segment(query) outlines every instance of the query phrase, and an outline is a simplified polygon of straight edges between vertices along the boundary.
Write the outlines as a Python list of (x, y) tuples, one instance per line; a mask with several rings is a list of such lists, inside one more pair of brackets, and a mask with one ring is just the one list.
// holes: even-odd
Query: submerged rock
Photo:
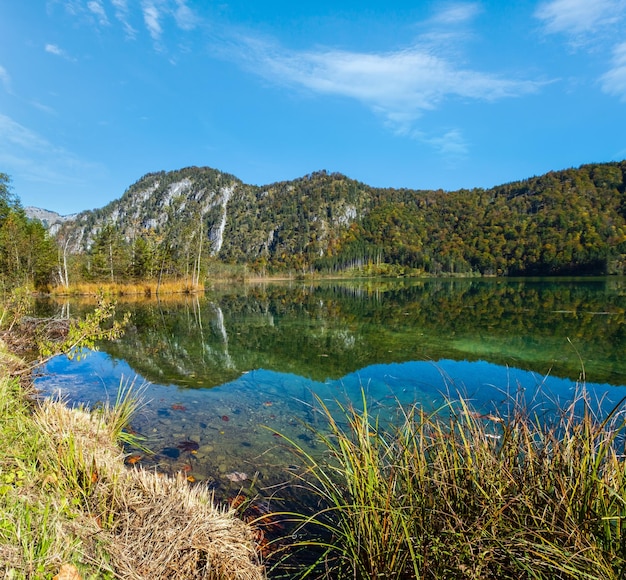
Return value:
[(161, 451), (162, 455), (172, 459), (177, 459), (180, 455), (180, 450), (177, 448), (170, 447), (166, 447)]
[(244, 481), (248, 479), (247, 473), (235, 471), (230, 473), (226, 474), (226, 478), (230, 481), (235, 483)]

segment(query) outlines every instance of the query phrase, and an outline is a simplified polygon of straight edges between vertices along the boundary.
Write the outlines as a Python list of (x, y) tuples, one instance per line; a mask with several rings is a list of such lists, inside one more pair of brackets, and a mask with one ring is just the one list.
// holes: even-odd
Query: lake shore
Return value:
[(59, 401), (38, 401), (21, 360), (8, 352), (0, 342), (0, 405), (3, 411), (0, 426), (0, 519), (3, 523), (0, 532), (0, 574), (12, 578), (54, 578), (58, 580), (97, 578), (187, 579), (191, 578), (256, 580), (266, 577), (261, 563), (255, 530), (237, 517), (233, 508), (215, 503), (211, 491), (201, 486), (191, 486), (183, 474), (173, 477), (127, 466), (119, 441), (124, 438), (126, 422), (138, 404), (132, 387), (116, 403), (91, 412), (78, 408), (70, 409)]
[(384, 272), (353, 271), (341, 273), (315, 273), (309, 272), (302, 274), (291, 272), (265, 275), (253, 272), (241, 271), (234, 273), (219, 272), (215, 275), (209, 275), (204, 282), (195, 282), (185, 279), (177, 279), (158, 281), (153, 279), (118, 282), (104, 281), (75, 283), (68, 286), (54, 286), (38, 293), (59, 297), (97, 296), (99, 295), (121, 297), (139, 296), (148, 297), (176, 295), (201, 295), (213, 285), (238, 283), (255, 285), (285, 282), (305, 282), (392, 279), (402, 278), (420, 280), (443, 278), (494, 278), (495, 276), (466, 273), (461, 274), (449, 273), (437, 275), (414, 271), (400, 272), (391, 269)]
[[(300, 495), (318, 494), (307, 512), (297, 503), (293, 512), (263, 512), (267, 518), (296, 527), (297, 534), (280, 532), (287, 540), (264, 559), (268, 576), (275, 572), (272, 563), (292, 556), (293, 574), (275, 577), (304, 578), (306, 573), (320, 579), (357, 577), (436, 578), (604, 578), (617, 580), (626, 566), (621, 524), (625, 518), (626, 467), (623, 460), (624, 412), (616, 400), (605, 413), (592, 404), (595, 398), (582, 379), (550, 423), (538, 418), (538, 401), (518, 388), (502, 410), (484, 411), (458, 393), (427, 410), (412, 398), (397, 408), (397, 421), (388, 429), (380, 419), (380, 407), (355, 391), (342, 408), (328, 407), (335, 395), (316, 400), (315, 411), (301, 433), (289, 435), (277, 422), (267, 436), (273, 444), (296, 449), (298, 460), (289, 469)], [(62, 565), (73, 566), (81, 577), (93, 577), (89, 566), (100, 566), (97, 578), (137, 577), (137, 558), (148, 554), (140, 566), (153, 566), (152, 579), (167, 565), (162, 558), (185, 534), (203, 527), (184, 507), (189, 503), (177, 490), (190, 488), (184, 477), (143, 480), (140, 470), (119, 464), (120, 448), (114, 445), (107, 459), (96, 455), (121, 436), (118, 405), (90, 413), (51, 404), (34, 406), (10, 381), (0, 392), (1, 417), (9, 417), (2, 434), (7, 470), (0, 473), (0, 497), (3, 520), (20, 523), (5, 531), (19, 551), (0, 553), (0, 560), (16, 561), (27, 544), (32, 576), (64, 580)], [(463, 320), (475, 327), (482, 311), (495, 323), (503, 318), (498, 297), (520, 297), (522, 288), (490, 283), (487, 294), (472, 286), (472, 308), (452, 309), (454, 301), (414, 302), (390, 308), (402, 321), (410, 314), (424, 331), (423, 312), (442, 313), (436, 325), (444, 328), (454, 311), (455, 341), (461, 334)], [(199, 310), (185, 312), (184, 336), (201, 335), (194, 327), (215, 328), (215, 345), (227, 344), (231, 363), (239, 341), (249, 335), (238, 325), (228, 327), (228, 301), (210, 302), (203, 323)], [(258, 443), (257, 437), (242, 438), (246, 413), (232, 407), (233, 414), (191, 399), (164, 402), (152, 391), (164, 411), (192, 412), (192, 405), (210, 410), (218, 429), (207, 437), (232, 429), (240, 441)], [(347, 293), (339, 291), (303, 302), (301, 285), (292, 285), (298, 293), (295, 305), (306, 304), (307, 321), (323, 319), (327, 332), (330, 316), (318, 317), (319, 309), (331, 305), (332, 320), (343, 330), (353, 318), (353, 308), (337, 299)], [(278, 314), (290, 311), (282, 293), (259, 292), (264, 308), (248, 308), (253, 313), (276, 312), (267, 328), (284, 340), (290, 327)], [(558, 320), (564, 312), (587, 311), (586, 321), (606, 320), (608, 307), (582, 308), (554, 302), (563, 292), (538, 293), (534, 287), (531, 293)], [(376, 343), (389, 349), (393, 338), (381, 334), (384, 328), (399, 328), (377, 297), (367, 310), (361, 296), (356, 303), (368, 320), (375, 319)], [(285, 360), (291, 363), (300, 351), (336, 354), (341, 343), (353, 359), (355, 343), (327, 342), (329, 331), (317, 351), (286, 336), (297, 348), (285, 352)], [(197, 451), (202, 439), (182, 430), (170, 443), (170, 450)], [(277, 400), (257, 392), (257, 415), (279, 415)], [(159, 305), (159, 320), (168, 320), (164, 336), (171, 341), (176, 320), (172, 304)], [(35, 574), (42, 558), (34, 553), (43, 545), (46, 555), (57, 552), (46, 574)], [(182, 337), (170, 358), (181, 364), (190, 348)], [(178, 565), (181, 579), (200, 577), (186, 562)], [(516, 301), (512, 313), (526, 321), (529, 311)], [(136, 529), (140, 533), (121, 549), (114, 546), (119, 534), (129, 541)], [(258, 344), (243, 342), (240, 353), (260, 352)], [(154, 548), (144, 540), (157, 534), (168, 537)], [(138, 316), (137, 329), (150, 330), (149, 318)], [(277, 347), (265, 339), (262, 361)], [(148, 358), (134, 342), (131, 349), (140, 361)], [(258, 543), (252, 535), (252, 565), (265, 574), (253, 557)], [(211, 426), (208, 417), (194, 422), (201, 430)], [(491, 382), (498, 389), (511, 377), (507, 375)], [(302, 325), (295, 319), (293, 336), (302, 336)], [(572, 329), (581, 330), (581, 317), (572, 318)], [(234, 320), (245, 308), (235, 300)], [(585, 344), (591, 341), (590, 326), (584, 326)], [(396, 377), (405, 389), (410, 375)], [(90, 399), (94, 409), (106, 396)], [(116, 392), (120, 383), (116, 379), (108, 392)], [(240, 532), (235, 518), (226, 523)], [(210, 344), (207, 331), (200, 344)], [(16, 542), (18, 529), (27, 531)], [(246, 359), (255, 370), (260, 364)], [(243, 540), (235, 533), (235, 546)]]

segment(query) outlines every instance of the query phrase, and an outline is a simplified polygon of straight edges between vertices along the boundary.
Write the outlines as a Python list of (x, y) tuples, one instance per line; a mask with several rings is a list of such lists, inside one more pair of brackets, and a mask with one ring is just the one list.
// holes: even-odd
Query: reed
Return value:
[(49, 293), (53, 296), (88, 296), (125, 297), (131, 296), (150, 297), (173, 294), (200, 294), (204, 292), (204, 286), (201, 282), (197, 284), (184, 280), (168, 280), (159, 282), (155, 280), (149, 281), (120, 283), (102, 282), (84, 282), (73, 284), (68, 287), (58, 286), (51, 289)]
[(147, 451), (143, 445), (145, 438), (130, 428), (131, 420), (145, 405), (145, 396), (148, 386), (147, 382), (137, 387), (136, 380), (122, 380), (116, 394), (115, 400), (112, 404), (108, 399), (98, 410), (102, 413), (104, 423), (108, 428), (113, 441), (132, 447)]
[(371, 414), (364, 395), (361, 411), (349, 405), (341, 407), (338, 419), (320, 399), (318, 403), (328, 429), (314, 431), (327, 452), (322, 459), (311, 455), (295, 442), (289, 442), (307, 468), (298, 483), (315, 496), (320, 507), (311, 514), (281, 513), (282, 517), (296, 527), (294, 537), (302, 538), (278, 550), (276, 570), (285, 569), (290, 554), (308, 551), (319, 556), (299, 572), (299, 577), (336, 578), (449, 578), (618, 579), (626, 575), (626, 537), (623, 532), (626, 515), (626, 466), (624, 460), (624, 414), (619, 404), (603, 416), (596, 413), (587, 393), (582, 387), (572, 402), (549, 417), (539, 417), (527, 405), (522, 395), (513, 400), (505, 414), (478, 414), (465, 399), (449, 400), (438, 410), (429, 414), (416, 405), (406, 409), (399, 407), (399, 427), (384, 426)]

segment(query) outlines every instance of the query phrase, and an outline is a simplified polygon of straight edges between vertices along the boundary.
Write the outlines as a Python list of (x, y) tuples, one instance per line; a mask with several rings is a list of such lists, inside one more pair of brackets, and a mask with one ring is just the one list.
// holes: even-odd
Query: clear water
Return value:
[[(320, 403), (336, 411), (336, 401), (361, 406), (364, 391), (368, 404), (384, 421), (394, 422), (400, 404), (415, 404), (437, 409), (444, 394), (461, 392), (480, 410), (500, 409), (519, 388), (546, 393), (536, 411), (548, 413), (556, 401), (566, 404), (583, 378), (588, 389), (608, 407), (626, 394), (626, 288), (619, 279), (579, 280), (454, 280), (289, 284), (216, 288), (201, 298), (162, 302), (145, 301), (118, 304), (118, 311), (132, 310), (134, 322), (124, 338), (76, 361), (58, 357), (50, 361), (36, 385), (45, 395), (60, 395), (69, 402), (91, 404), (114, 399), (121, 380), (150, 381), (145, 394), (145, 405), (132, 424), (146, 438), (153, 455), (138, 453), (140, 465), (171, 471), (184, 470), (197, 481), (205, 481), (226, 497), (255, 482), (257, 488), (266, 488), (286, 480), (301, 467), (289, 440), (311, 453), (322, 451), (309, 427), (324, 430)], [(46, 303), (39, 304), (41, 313), (78, 312), (91, 307), (84, 303)]]

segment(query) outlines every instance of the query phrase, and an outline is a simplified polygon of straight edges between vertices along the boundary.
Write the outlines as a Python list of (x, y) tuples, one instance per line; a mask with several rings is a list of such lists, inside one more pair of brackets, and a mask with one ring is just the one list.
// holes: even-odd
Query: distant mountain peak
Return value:
[(29, 219), (39, 220), (50, 232), (53, 236), (58, 231), (62, 224), (72, 221), (76, 218), (77, 214), (73, 214), (64, 216), (56, 212), (31, 206), (29, 206), (24, 208), (24, 212)]

